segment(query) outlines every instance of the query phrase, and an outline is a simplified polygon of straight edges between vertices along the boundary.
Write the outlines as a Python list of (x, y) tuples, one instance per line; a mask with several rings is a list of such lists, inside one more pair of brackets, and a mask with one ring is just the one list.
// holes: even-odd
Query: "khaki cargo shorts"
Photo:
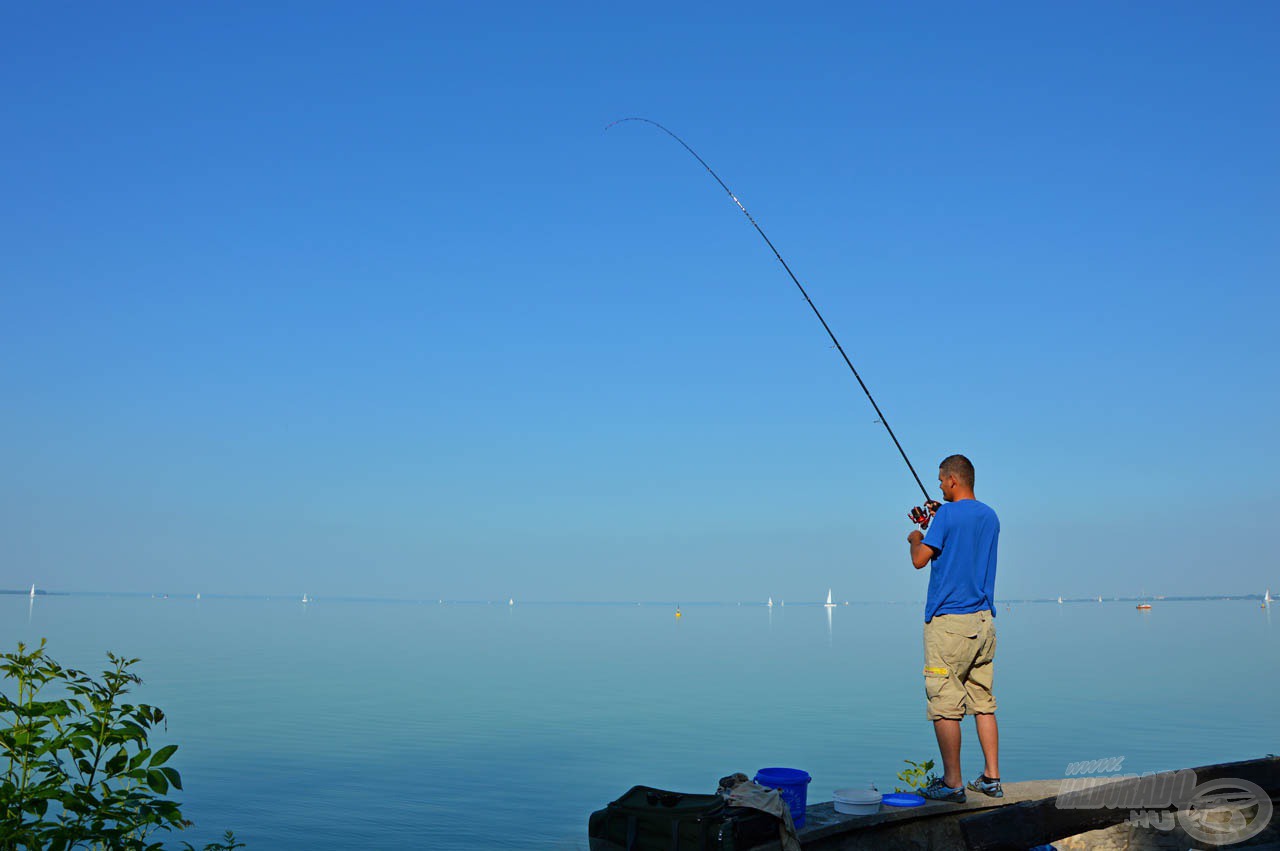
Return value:
[(996, 639), (992, 613), (988, 610), (964, 614), (938, 615), (924, 625), (924, 672), (927, 701), (927, 716), (930, 721), (942, 719), (958, 719), (967, 714), (987, 714), (996, 712), (996, 703), (992, 693)]

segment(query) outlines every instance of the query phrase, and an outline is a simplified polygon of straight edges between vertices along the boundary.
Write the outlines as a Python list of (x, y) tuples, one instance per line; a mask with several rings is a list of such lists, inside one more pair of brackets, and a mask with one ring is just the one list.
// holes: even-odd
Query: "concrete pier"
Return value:
[[(1005, 784), (1005, 798), (995, 799), (970, 791), (966, 804), (930, 802), (921, 807), (900, 809), (884, 806), (874, 815), (854, 816), (836, 813), (831, 802), (813, 804), (806, 809), (806, 827), (798, 833), (804, 851), (923, 851), (930, 848), (963, 851), (1021, 851), (1050, 842), (1060, 851), (1176, 851), (1213, 848), (1217, 845), (1186, 833), (1172, 809), (1142, 811), (1121, 807), (1066, 807), (1059, 797), (1065, 781), (1049, 780)], [(1192, 768), (1204, 793), (1196, 804), (1205, 819), (1224, 829), (1234, 813), (1232, 809), (1207, 810), (1215, 781), (1243, 780), (1262, 790), (1270, 801), (1253, 811), (1270, 817), (1262, 831), (1228, 847), (1264, 851), (1280, 851), (1280, 769), (1280, 758), (1269, 756), (1263, 759)], [(1174, 772), (1140, 778), (1098, 778), (1123, 801), (1129, 792), (1141, 793), (1143, 783), (1174, 776)], [(776, 851), (781, 845), (774, 843), (758, 847), (758, 851)]]

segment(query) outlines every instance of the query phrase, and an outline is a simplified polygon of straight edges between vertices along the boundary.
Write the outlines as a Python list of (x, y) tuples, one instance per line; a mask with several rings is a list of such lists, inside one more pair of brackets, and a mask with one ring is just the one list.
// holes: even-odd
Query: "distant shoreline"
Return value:
[[(770, 608), (766, 602), (758, 601), (619, 600), (611, 601), (537, 600), (518, 600), (509, 604), (507, 600), (393, 598), (336, 595), (324, 597), (311, 596), (307, 602), (375, 603), (405, 605), (493, 606), (550, 606), (737, 607)], [(93, 591), (48, 591), (36, 588), (36, 597), (107, 597), (152, 598), (159, 600), (245, 600), (299, 602), (301, 595), (296, 593), (276, 594), (201, 594), (198, 598), (195, 593)], [(1063, 598), (1061, 604), (1091, 604), (1147, 602), (1152, 603), (1216, 601), (1262, 601), (1264, 595), (1255, 593), (1228, 595), (1153, 596), (1149, 595), (1106, 597), (1101, 602), (1095, 597)], [(836, 608), (891, 605), (924, 605), (922, 600), (869, 601), (850, 601), (837, 603)], [(1058, 597), (1048, 598), (1000, 599), (996, 605), (1059, 604)], [(781, 609), (791, 607), (824, 607), (826, 601), (795, 601), (782, 605), (775, 604), (772, 608)], [(27, 589), (0, 589), (0, 595), (28, 597), (31, 591)]]

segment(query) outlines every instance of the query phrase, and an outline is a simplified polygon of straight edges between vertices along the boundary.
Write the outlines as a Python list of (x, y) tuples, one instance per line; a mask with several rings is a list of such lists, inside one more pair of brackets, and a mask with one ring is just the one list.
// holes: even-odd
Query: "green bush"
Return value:
[[(78, 670), (61, 666), (46, 655), (44, 641), (34, 650), (19, 642), (15, 653), (0, 654), (5, 690), (0, 692), (0, 742), (6, 766), (0, 788), (0, 850), (58, 851), (83, 847), (105, 851), (147, 851), (164, 848), (153, 834), (189, 827), (177, 803), (165, 797), (171, 789), (182, 790), (180, 772), (166, 764), (178, 747), (170, 744), (152, 752), (147, 735), (165, 720), (159, 707), (122, 702), (124, 697), (142, 680), (129, 669), (139, 661), (107, 654), (110, 665), (97, 680)], [(224, 842), (206, 845), (203, 851), (230, 851), (243, 847), (228, 830)], [(188, 851), (196, 851), (189, 843), (181, 844)]]

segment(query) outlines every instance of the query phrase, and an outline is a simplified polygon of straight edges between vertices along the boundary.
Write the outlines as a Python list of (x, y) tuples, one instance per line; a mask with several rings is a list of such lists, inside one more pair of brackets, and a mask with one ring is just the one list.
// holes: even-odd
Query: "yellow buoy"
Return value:
[(676, 619), (677, 618), (681, 618), (682, 614), (679, 607), (677, 607), (675, 614)]

